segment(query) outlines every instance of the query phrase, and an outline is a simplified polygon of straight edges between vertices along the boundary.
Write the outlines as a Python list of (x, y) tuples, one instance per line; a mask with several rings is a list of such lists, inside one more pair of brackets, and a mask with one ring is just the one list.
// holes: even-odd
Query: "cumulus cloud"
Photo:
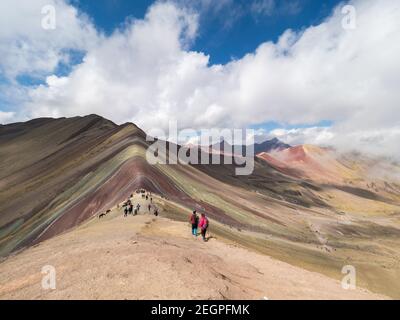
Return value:
[(276, 137), (292, 145), (299, 145), (304, 143), (329, 147), (333, 146), (344, 152), (358, 151), (376, 156), (393, 156), (398, 158), (400, 154), (397, 146), (400, 135), (400, 127), (394, 127), (370, 130), (359, 130), (356, 128), (352, 131), (343, 131), (335, 127), (310, 127), (308, 128), (282, 129), (275, 129), (264, 136), (267, 137)]
[[(21, 0), (17, 1), (0, 1), (0, 73), (12, 82), (19, 74), (28, 74), (32, 76), (39, 76), (52, 72), (60, 62), (68, 60), (68, 49), (86, 50), (93, 46), (98, 37), (96, 30), (86, 16), (78, 12), (77, 9), (61, 0)], [(42, 28), (42, 23), (47, 15), (46, 6), (52, 6), (55, 10), (55, 30)]]
[[(47, 75), (51, 75), (61, 63), (69, 64), (71, 50), (86, 52), (95, 46), (101, 37), (86, 15), (79, 13), (77, 9), (61, 0), (30, 0), (8, 1), (0, 1), (0, 110), (1, 114), (0, 123), (4, 123), (19, 120), (26, 120), (33, 115), (20, 110), (21, 106), (30, 101), (30, 89), (19, 84), (19, 77), (26, 77), (40, 81)], [(48, 15), (49, 6), (55, 9), (55, 29), (45, 29), (42, 24)], [(1, 111), (2, 105), (6, 105), (15, 109), (20, 109), (12, 112)]]
[(14, 112), (6, 112), (0, 111), (0, 124), (3, 123), (5, 123), (12, 119), (14, 116)]
[(48, 76), (46, 86), (40, 86), (30, 92), (32, 101), (27, 107), (27, 111), (34, 117), (49, 114), (53, 116), (98, 113), (118, 122), (133, 121), (149, 129), (153, 126), (165, 126), (170, 118), (184, 116), (184, 110), (179, 109), (187, 102), (183, 100), (190, 98), (191, 92), (205, 77), (202, 73), (207, 70), (208, 58), (201, 53), (186, 51), (196, 36), (197, 28), (197, 16), (170, 3), (161, 3), (151, 7), (143, 20), (134, 20), (128, 28), (122, 31), (117, 31), (85, 56), (84, 61), (67, 77)]
[(331, 143), (335, 135), (332, 131), (332, 129), (327, 127), (311, 127), (307, 128), (283, 129), (278, 129), (272, 130), (270, 134), (274, 137), (276, 137), (292, 145), (297, 145), (302, 144), (306, 142), (310, 144), (322, 145)]
[[(288, 132), (282, 135), (299, 143), (329, 143), (369, 149), (379, 149), (389, 153), (400, 153), (392, 142), (399, 138), (400, 121), (398, 112), (400, 73), (400, 24), (400, 3), (396, 0), (354, 0), (349, 3), (357, 9), (356, 29), (347, 30), (342, 27), (343, 16), (340, 6), (322, 23), (299, 32), (288, 30), (282, 35), (277, 43), (263, 42), (255, 51), (224, 65), (210, 65), (208, 55), (190, 49), (198, 34), (199, 18), (196, 12), (174, 2), (157, 2), (150, 7), (144, 19), (131, 20), (124, 29), (115, 31), (110, 37), (99, 37), (95, 31), (89, 33), (91, 44), (83, 61), (67, 77), (48, 76), (45, 84), (28, 91), (29, 102), (21, 106), (20, 113), (29, 117), (48, 116), (71, 116), (79, 114), (98, 113), (119, 123), (133, 121), (146, 130), (156, 127), (167, 128), (169, 120), (178, 120), (180, 127), (199, 129), (205, 127), (241, 127), (273, 121), (294, 126), (317, 123), (323, 120), (331, 120), (335, 125), (331, 128), (311, 128)], [(79, 25), (92, 30), (91, 24), (74, 10)], [(56, 48), (71, 45), (59, 44)], [(42, 68), (33, 63), (34, 69)]]

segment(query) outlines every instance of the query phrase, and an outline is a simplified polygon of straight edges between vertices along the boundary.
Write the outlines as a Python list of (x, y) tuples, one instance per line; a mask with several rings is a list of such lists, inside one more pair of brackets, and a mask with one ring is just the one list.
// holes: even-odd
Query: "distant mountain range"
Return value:
[[(274, 139), (267, 140), (261, 143), (255, 143), (254, 146), (254, 153), (257, 154), (263, 152), (269, 152), (279, 150), (283, 150), (291, 147), (290, 145), (285, 143), (281, 141), (277, 138), (272, 138)], [(245, 153), (246, 146), (237, 146), (229, 144), (227, 141), (222, 141), (219, 143), (214, 144), (209, 147), (212, 150), (219, 150), (222, 152), (226, 152), (225, 147), (227, 147), (234, 152), (236, 151), (234, 150), (241, 150), (242, 154), (246, 154)]]

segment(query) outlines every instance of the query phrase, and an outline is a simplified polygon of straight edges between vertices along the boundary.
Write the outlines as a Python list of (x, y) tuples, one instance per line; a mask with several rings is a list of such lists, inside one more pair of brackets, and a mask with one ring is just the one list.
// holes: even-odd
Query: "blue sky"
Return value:
[[(276, 41), (283, 32), (288, 29), (299, 30), (319, 23), (329, 15), (334, 7), (342, 1), (336, 0), (277, 0), (274, 8), (271, 13), (263, 12), (253, 12), (252, 7), (252, 1), (246, 0), (232, 0), (232, 2), (224, 8), (215, 12), (212, 5), (200, 14), (200, 27), (198, 36), (191, 49), (203, 52), (210, 56), (210, 64), (224, 64), (233, 59), (240, 58), (247, 53), (252, 52), (262, 43), (268, 41)], [(72, 0), (73, 4), (92, 18), (97, 28), (108, 34), (112, 33), (115, 29), (123, 27), (125, 21), (129, 18), (142, 19), (147, 9), (155, 1), (143, 0), (130, 1), (126, 0)], [(189, 4), (197, 1), (190, 0), (182, 2), (198, 10), (199, 6)]]

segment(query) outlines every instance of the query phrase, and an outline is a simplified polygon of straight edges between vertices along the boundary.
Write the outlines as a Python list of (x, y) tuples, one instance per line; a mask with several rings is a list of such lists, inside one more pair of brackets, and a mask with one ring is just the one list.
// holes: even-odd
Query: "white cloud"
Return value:
[(310, 127), (308, 128), (284, 129), (276, 129), (271, 131), (271, 135), (280, 139), (292, 145), (297, 145), (305, 143), (310, 144), (322, 145), (326, 144), (330, 144), (335, 135), (332, 131), (332, 129), (327, 127)]
[(170, 3), (160, 3), (151, 7), (144, 20), (134, 20), (126, 30), (116, 32), (85, 56), (84, 63), (77, 67), (68, 78), (59, 78), (52, 76), (47, 78), (47, 86), (41, 86), (31, 92), (32, 102), (28, 108), (33, 117), (49, 114), (56, 115), (75, 115), (95, 112), (101, 114), (118, 122), (133, 121), (149, 129), (153, 126), (166, 125), (169, 118), (177, 113), (184, 117), (184, 111), (178, 109), (191, 98), (190, 93), (197, 86), (208, 79), (207, 68), (208, 58), (203, 54), (185, 50), (195, 38), (197, 30), (197, 16)]
[(340, 150), (347, 152), (355, 150), (378, 156), (390, 156), (399, 157), (400, 151), (397, 146), (400, 139), (400, 126), (396, 127), (368, 130), (342, 131), (335, 127), (316, 127), (289, 129), (276, 129), (270, 132), (269, 136), (276, 137), (292, 145), (309, 144), (324, 146), (334, 146)]
[[(87, 50), (92, 47), (98, 38), (97, 32), (85, 15), (81, 14), (72, 6), (61, 0), (2, 0), (0, 4), (0, 73), (10, 81), (14, 81), (17, 76), (23, 74), (28, 74), (39, 77), (44, 74), (53, 72), (59, 62), (68, 59), (67, 49)], [(50, 5), (55, 8), (55, 30), (47, 30), (42, 27), (42, 21), (47, 15), (42, 13), (42, 7)]]
[(14, 112), (5, 112), (0, 110), (0, 124), (9, 122), (14, 116), (15, 115)]
[[(399, 108), (400, 62), (400, 3), (396, 0), (353, 0), (357, 15), (357, 29), (344, 31), (341, 23), (343, 16), (339, 7), (322, 23), (298, 33), (287, 30), (277, 43), (267, 42), (260, 45), (256, 51), (225, 65), (210, 65), (208, 56), (203, 53), (189, 50), (198, 32), (198, 15), (191, 10), (168, 2), (159, 2), (151, 6), (144, 19), (131, 21), (125, 29), (117, 31), (107, 38), (91, 35), (92, 42), (83, 63), (76, 67), (68, 77), (48, 76), (46, 84), (29, 91), (29, 101), (19, 114), (30, 117), (47, 116), (71, 116), (79, 114), (98, 113), (117, 122), (132, 121), (147, 130), (156, 127), (167, 128), (169, 119), (178, 120), (181, 127), (241, 127), (273, 121), (294, 125), (318, 123), (323, 120), (331, 120), (336, 124), (330, 129), (307, 128), (285, 134), (293, 141), (319, 143), (327, 142), (375, 151), (377, 145), (381, 151), (400, 154), (395, 142), (400, 124)], [(18, 49), (34, 60), (35, 53)], [(32, 63), (32, 68), (42, 70), (41, 64)], [(372, 133), (384, 139), (369, 140)], [(55, 49), (68, 45), (60, 43)], [(77, 28), (77, 34), (85, 33)]]

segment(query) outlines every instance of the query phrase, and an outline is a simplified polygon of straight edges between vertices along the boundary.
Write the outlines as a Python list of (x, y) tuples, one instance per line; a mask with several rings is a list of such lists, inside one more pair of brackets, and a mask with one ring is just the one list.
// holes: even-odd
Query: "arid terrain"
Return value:
[[(255, 160), (255, 170), (250, 176), (235, 176), (233, 165), (149, 165), (145, 156), (148, 145), (145, 133), (133, 124), (117, 125), (96, 115), (83, 117), (35, 120), (0, 127), (0, 265), (0, 297), (4, 299), (22, 298), (27, 299), (81, 299), (207, 298), (216, 299), (328, 299), (400, 298), (400, 200), (399, 165), (386, 159), (377, 159), (358, 154), (340, 154), (334, 150), (312, 146), (285, 146), (259, 152)], [(118, 206), (140, 187), (153, 193), (160, 214), (157, 218), (148, 213), (125, 218)], [(188, 217), (193, 209), (207, 213), (210, 219), (210, 240), (205, 243), (190, 236)], [(41, 288), (41, 267), (52, 264), (57, 270), (57, 290), (44, 292)], [(354, 266), (357, 272), (357, 290), (343, 290), (340, 284), (342, 267), (348, 265)], [(133, 202), (144, 201), (135, 194)], [(97, 217), (108, 210), (113, 210), (102, 218)]]
[[(154, 217), (144, 209), (140, 215), (123, 217), (122, 210), (116, 208), (103, 219), (93, 218), (71, 231), (41, 243), (3, 262), (0, 278), (0, 299), (301, 299), (385, 299), (385, 296), (374, 294), (363, 289), (347, 290), (342, 289), (341, 283), (315, 272), (311, 272), (248, 250), (232, 242), (219, 237), (210, 232), (210, 239), (204, 243), (199, 236), (196, 240), (190, 233), (189, 224), (162, 217)], [(55, 266), (57, 283), (55, 290), (43, 290), (41, 286), (41, 268), (46, 265)], [(137, 195), (132, 200), (146, 205)], [(156, 202), (160, 205), (163, 200), (157, 198)], [(169, 215), (163, 209), (161, 215)]]

